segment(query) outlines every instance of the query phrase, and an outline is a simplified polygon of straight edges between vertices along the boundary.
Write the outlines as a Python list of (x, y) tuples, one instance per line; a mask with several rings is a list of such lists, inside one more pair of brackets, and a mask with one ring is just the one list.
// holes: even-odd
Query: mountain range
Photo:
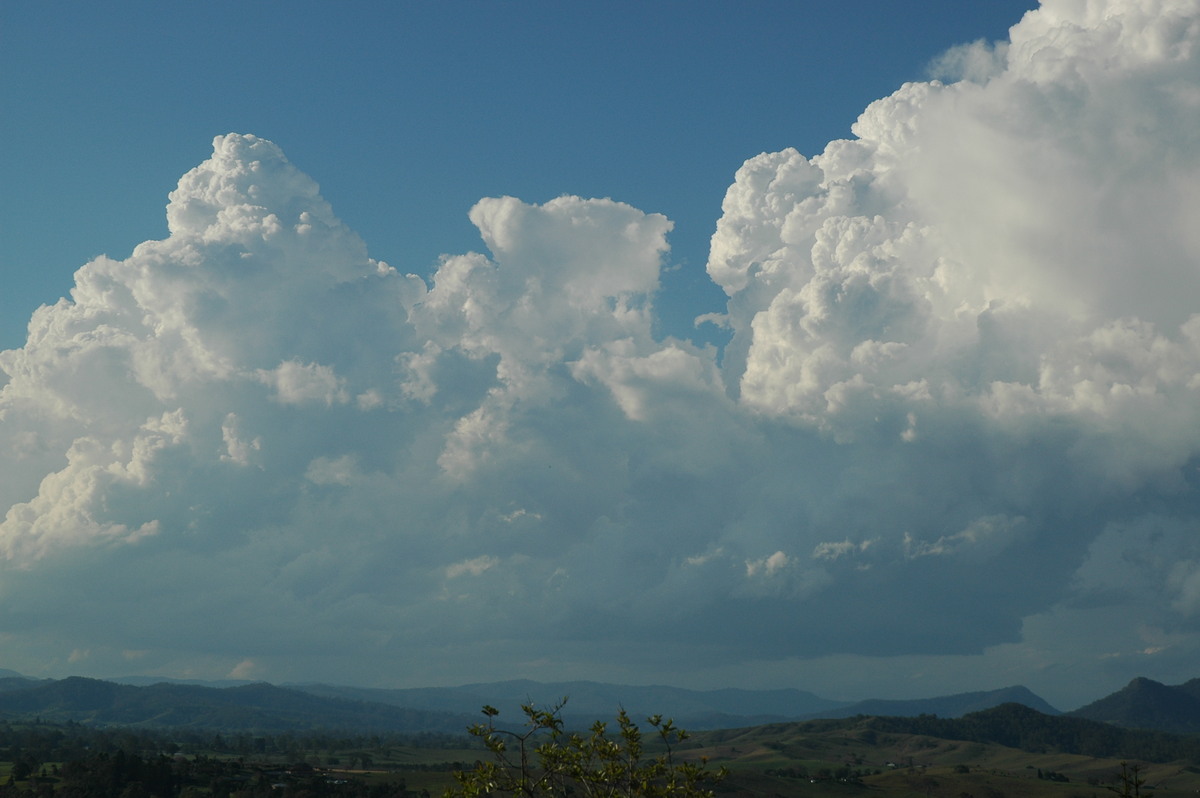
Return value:
[[(384, 689), (315, 684), (275, 685), (245, 682), (206, 682), (130, 677), (108, 681), (88, 678), (34, 679), (0, 668), (0, 719), (38, 717), (48, 721), (117, 726), (178, 727), (267, 732), (313, 730), (460, 733), (482, 718), (479, 711), (485, 703), (500, 709), (500, 722), (519, 722), (522, 703), (548, 707), (566, 698), (561, 714), (568, 725), (586, 725), (597, 719), (611, 719), (621, 706), (636, 718), (659, 713), (690, 729), (736, 728), (791, 721), (862, 716), (957, 718), (1006, 704), (1019, 704), (1047, 717), (1063, 714), (1023, 686), (906, 701), (876, 699), (852, 703), (832, 701), (799, 689), (698, 691), (665, 686), (624, 686), (585, 681), (544, 683), (522, 680), (436, 688)], [(1065, 715), (1130, 728), (1187, 733), (1200, 732), (1200, 678), (1173, 687), (1140, 677), (1121, 690)]]
[(943, 718), (956, 718), (1008, 703), (1020, 704), (1046, 715), (1060, 715), (1059, 711), (1024, 686), (1013, 686), (990, 691), (971, 692), (933, 698), (909, 700), (892, 700), (870, 699), (843, 706), (822, 710), (807, 717), (812, 719), (823, 718), (847, 718), (857, 716), (882, 716), (911, 717), (921, 715), (936, 715)]
[(244, 731), (292, 731), (322, 729), (346, 731), (435, 732), (460, 733), (475, 719), (450, 712), (438, 712), (319, 696), (298, 690), (257, 683), (222, 688), (161, 682), (143, 687), (72, 676), (61, 680), (34, 680), (10, 677), (0, 679), (0, 718), (36, 717), (49, 722), (74, 722), (105, 726), (184, 727)]
[(1184, 734), (1200, 733), (1200, 679), (1193, 679), (1181, 685), (1170, 686), (1139, 676), (1121, 690), (1067, 714), (1072, 716), (1130, 728), (1148, 729)]
[(325, 685), (297, 685), (299, 689), (319, 695), (433, 710), (476, 713), (485, 702), (501, 710), (501, 718), (519, 716), (521, 703), (533, 703), (539, 706), (568, 697), (561, 714), (567, 722), (585, 723), (611, 715), (618, 706), (624, 707), (634, 718), (660, 713), (691, 729), (730, 728), (799, 720), (853, 717), (859, 715), (915, 716), (925, 714), (954, 718), (1007, 703), (1020, 703), (1046, 715), (1059, 715), (1059, 711), (1024, 686), (905, 701), (875, 699), (851, 703), (834, 701), (797, 689), (755, 690), (731, 689), (696, 691), (664, 686), (624, 686), (582, 681), (545, 684), (523, 680), (495, 683), (474, 684), (453, 688), (383, 689), (340, 687)]
[(542, 707), (567, 699), (560, 714), (568, 724), (588, 725), (595, 720), (613, 717), (619, 707), (623, 707), (634, 717), (662, 714), (691, 729), (755, 725), (761, 723), (807, 718), (840, 707), (844, 703), (824, 699), (805, 691), (793, 689), (765, 690), (728, 689), (709, 691), (697, 691), (665, 686), (624, 686), (585, 681), (542, 683), (525, 680), (472, 684), (450, 688), (376, 689), (311, 684), (293, 687), (316, 695), (430, 710), (472, 714), (477, 719), (484, 703), (496, 707), (502, 720), (522, 717), (521, 706), (526, 703)]

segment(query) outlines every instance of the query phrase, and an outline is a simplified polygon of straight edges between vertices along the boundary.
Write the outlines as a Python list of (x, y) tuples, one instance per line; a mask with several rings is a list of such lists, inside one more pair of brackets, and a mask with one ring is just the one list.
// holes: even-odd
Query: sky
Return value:
[(1200, 675), (1200, 225), (1200, 0), (668, 3), (127, 3), (111, 6), (13, 1), (0, 12), (0, 474), (0, 665), (36, 676), (142, 674), (411, 687), (519, 678), (714, 687), (800, 687), (830, 698), (909, 698), (1024, 684), (1063, 710), (1077, 707), (1143, 676), (1174, 684)]

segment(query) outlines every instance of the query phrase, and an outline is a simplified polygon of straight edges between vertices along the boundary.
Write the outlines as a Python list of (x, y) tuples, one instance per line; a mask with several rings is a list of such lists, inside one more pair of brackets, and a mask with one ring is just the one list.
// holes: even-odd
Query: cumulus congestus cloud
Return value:
[[(939, 81), (909, 84), (867, 108), (846, 139), (809, 158), (790, 150), (753, 157), (738, 170), (714, 233), (708, 274), (726, 292), (732, 340), (723, 353), (652, 333), (671, 221), (616, 201), (565, 196), (537, 206), (510, 197), (483, 199), (469, 212), (488, 252), (442, 256), (428, 282), (375, 260), (274, 144), (247, 134), (217, 137), (212, 158), (183, 177), (167, 208), (169, 237), (81, 267), (69, 300), (35, 311), (25, 347), (0, 354), (3, 522), (0, 633), (51, 660), (78, 648), (107, 670), (128, 651), (157, 668), (260, 669), (263, 675), (373, 680), (531, 675), (661, 681), (661, 663), (685, 661), (696, 673), (770, 676), (773, 663), (807, 664), (830, 684), (850, 685), (829, 663), (906, 662), (951, 680), (967, 669), (1054, 688), (1142, 656), (1168, 668), (1194, 654), (1200, 575), (1197, 455), (1200, 451), (1200, 191), (1200, 9), (1195, 2), (1047, 2), (1012, 29), (1010, 42), (966, 44), (938, 61)], [(118, 633), (101, 619), (130, 617)]]

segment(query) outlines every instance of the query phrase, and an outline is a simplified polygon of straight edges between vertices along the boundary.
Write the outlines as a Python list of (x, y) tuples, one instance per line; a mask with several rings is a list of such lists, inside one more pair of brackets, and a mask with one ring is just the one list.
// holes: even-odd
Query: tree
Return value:
[(497, 709), (487, 705), (482, 710), (488, 721), (470, 727), (470, 734), (480, 739), (491, 754), (491, 760), (478, 762), (473, 770), (453, 773), (458, 785), (447, 790), (444, 798), (485, 798), (489, 796), (513, 796), (517, 798), (677, 798), (713, 798), (712, 786), (725, 777), (725, 769), (709, 770), (706, 758), (695, 761), (676, 759), (675, 748), (689, 735), (658, 714), (646, 720), (656, 733), (661, 751), (651, 756), (645, 751), (641, 729), (622, 708), (617, 714), (617, 731), (610, 736), (607, 724), (597, 720), (585, 734), (566, 731), (560, 714), (566, 698), (546, 711), (530, 704), (522, 705), (526, 723), (517, 731), (496, 728)]
[(1110, 785), (1109, 789), (1122, 798), (1140, 798), (1141, 794), (1140, 788), (1146, 781), (1141, 775), (1142, 766), (1137, 763), (1130, 765), (1123, 760), (1120, 764), (1121, 769), (1115, 780), (1120, 782), (1120, 788)]

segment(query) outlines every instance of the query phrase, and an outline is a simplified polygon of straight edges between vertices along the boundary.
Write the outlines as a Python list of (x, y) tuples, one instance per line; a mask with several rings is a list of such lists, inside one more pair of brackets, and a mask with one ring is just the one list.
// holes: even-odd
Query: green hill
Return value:
[(1200, 789), (1200, 738), (1126, 729), (1079, 718), (1047, 716), (1015, 703), (952, 719), (932, 717), (864, 717), (819, 720), (696, 733), (689, 754), (729, 768), (731, 776), (722, 793), (747, 798), (800, 795), (811, 796), (871, 795), (884, 796), (988, 796), (992, 798), (1082, 798), (1110, 794), (1124, 761), (1136, 765), (1157, 798), (1195, 795)]

